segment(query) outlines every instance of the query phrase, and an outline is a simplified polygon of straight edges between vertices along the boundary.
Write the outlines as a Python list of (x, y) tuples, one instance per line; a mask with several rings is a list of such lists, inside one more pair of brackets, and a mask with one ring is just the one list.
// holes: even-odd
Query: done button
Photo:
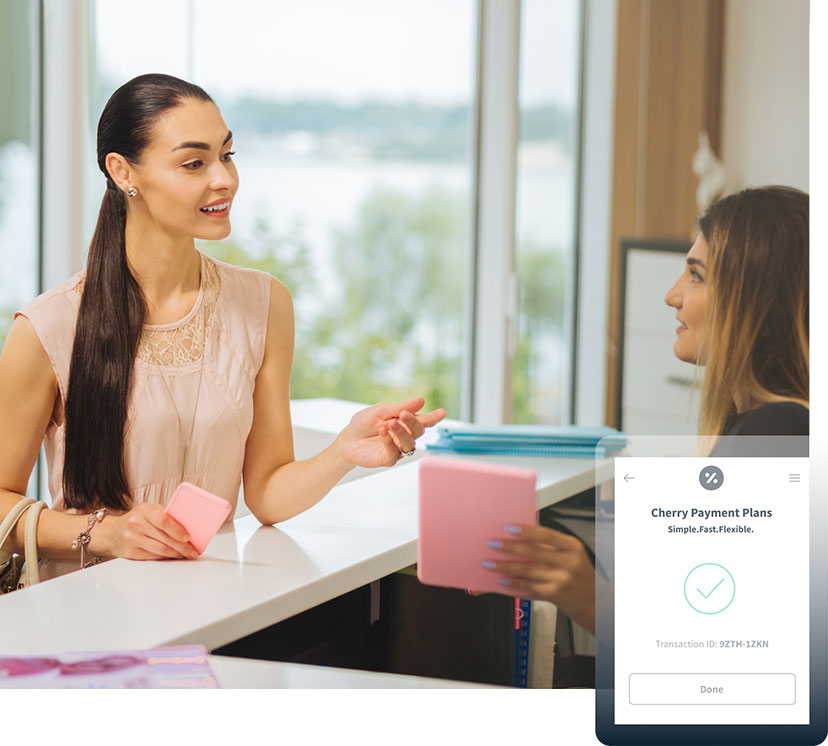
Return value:
[(795, 675), (791, 673), (773, 674), (720, 673), (636, 673), (629, 676), (629, 702), (633, 705), (794, 705), (796, 698)]

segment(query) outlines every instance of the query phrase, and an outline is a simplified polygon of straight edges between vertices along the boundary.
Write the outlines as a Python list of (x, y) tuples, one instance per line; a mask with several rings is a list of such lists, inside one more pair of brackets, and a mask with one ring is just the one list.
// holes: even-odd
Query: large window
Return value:
[[(470, 240), (474, 73), (474, 2), (411, 1), (390, 3), (385, 0), (281, 2), (236, 1), (229, 15), (221, 2), (124, 4), (118, 0), (96, 0), (94, 17), (96, 113), (114, 88), (134, 75), (158, 69), (192, 79), (211, 93), (233, 133), (240, 184), (230, 239), (200, 248), (221, 259), (270, 271), (290, 288), (296, 309), (296, 348), (291, 393), (294, 398), (329, 396), (365, 402), (424, 394), (430, 406), (442, 406), (459, 417), (461, 368), (464, 351), (464, 292)], [(135, 50), (151, 39), (152, 61), (124, 52), (119, 28), (129, 25)], [(152, 20), (163, 7), (166, 17), (161, 27)]]
[[(236, 0), (230, 14), (219, 0), (146, 0), (136, 5), (114, 0), (90, 0), (89, 129), (92, 133), (107, 97), (123, 82), (146, 71), (166, 72), (199, 83), (215, 99), (232, 131), (241, 183), (228, 240), (198, 247), (220, 259), (267, 270), (290, 287), (296, 309), (296, 351), (290, 395), (295, 398), (327, 396), (366, 402), (424, 394), (428, 407), (445, 407), (453, 418), (468, 411), (472, 338), (487, 334), (468, 314), (474, 279), (477, 152), (478, 3), (473, 0), (273, 0)], [(519, 332), (509, 388), (513, 421), (556, 422), (568, 420), (571, 370), (572, 287), (576, 186), (580, 0), (526, 0), (522, 2), (515, 266), (521, 286)], [(89, 153), (85, 195), (85, 227), (90, 237), (104, 184)], [(124, 28), (129, 28), (129, 50), (124, 49)], [(517, 91), (505, 106), (518, 106)]]
[[(39, 68), (40, 48), (39, 20), (36, 3), (25, 3), (14, 0), (0, 0), (0, 97), (0, 350), (3, 345), (13, 320), (14, 313), (36, 296), (40, 290), (38, 178), (39, 158)], [(32, 473), (27, 490), (29, 496), (38, 497), (40, 461)]]
[(36, 122), (37, 86), (37, 22), (34, 3), (22, 3), (15, 0), (0, 0), (0, 103), (0, 267), (0, 348), (4, 341), (16, 311), (37, 295), (38, 281), (37, 134)]
[(515, 265), (519, 283), (518, 333), (512, 380), (512, 415), (516, 422), (568, 423), (573, 359), (573, 337), (574, 279), (579, 104), (581, 3), (577, 0), (522, 0), (521, 23)]

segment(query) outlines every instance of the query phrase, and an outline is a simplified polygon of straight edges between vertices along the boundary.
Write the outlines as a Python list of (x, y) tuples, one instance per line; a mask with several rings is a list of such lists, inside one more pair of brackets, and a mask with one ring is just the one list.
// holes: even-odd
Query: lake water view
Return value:
[[(264, 218), (275, 235), (289, 235), (299, 229), (310, 249), (318, 293), (304, 298), (296, 313), (313, 316), (322, 304), (335, 302), (342, 290), (332, 257), (334, 231), (353, 230), (360, 206), (379, 188), (391, 189), (414, 199), (433, 187), (441, 189), (463, 213), (457, 217), (465, 226), (465, 239), (458, 251), (468, 251), (471, 210), (471, 167), (468, 163), (445, 161), (379, 161), (360, 158), (321, 158), (297, 145), (297, 138), (246, 138), (240, 132), (234, 144), (238, 152), (234, 157), (240, 173), (240, 189), (233, 206), (231, 239), (244, 246), (259, 219)], [(563, 251), (568, 260), (572, 245), (574, 210), (573, 166), (570, 160), (536, 144), (520, 152), (516, 206), (517, 262), (521, 262), (521, 246), (525, 243)], [(0, 215), (0, 242), (3, 271), (0, 275), (0, 308), (9, 311), (20, 307), (35, 294), (34, 167), (28, 148), (12, 142), (0, 151), (3, 184), (12, 180), (22, 187), (4, 191), (4, 201)], [(568, 366), (568, 351), (559, 330), (542, 328), (539, 338), (532, 341), (534, 364), (528, 374), (539, 417), (545, 421), (561, 420), (560, 400)], [(85, 209), (88, 242), (100, 202), (103, 182), (92, 168)], [(391, 378), (405, 378), (409, 360), (387, 369)], [(463, 351), (462, 327), (454, 324), (456, 339), (440, 342)], [(416, 334), (422, 343), (434, 338), (435, 331), (421, 328)], [(297, 336), (297, 348), (304, 342)]]
[[(469, 251), (471, 167), (466, 163), (436, 162), (375, 161), (358, 158), (333, 160), (298, 154), (278, 138), (249, 147), (242, 136), (236, 139), (236, 161), (240, 175), (240, 190), (233, 209), (233, 239), (244, 244), (257, 218), (265, 216), (276, 234), (287, 234), (299, 225), (311, 247), (320, 294), (304, 298), (304, 306), (297, 305), (297, 314), (314, 315), (321, 303), (334, 301), (343, 290), (332, 256), (335, 231), (353, 228), (360, 206), (378, 188), (392, 189), (414, 199), (431, 188), (438, 188), (455, 199), (466, 229), (463, 247), (447, 247), (447, 250)], [(574, 213), (574, 167), (570, 160), (560, 157), (552, 143), (546, 150), (535, 143), (520, 153), (516, 205), (517, 261), (519, 269), (524, 244), (563, 251), (568, 266), (572, 244)], [(569, 349), (559, 329), (541, 329), (531, 341), (533, 357), (528, 384), (537, 416), (545, 421), (560, 422), (566, 415), (563, 399), (570, 362)], [(401, 384), (409, 374), (409, 360), (401, 359), (385, 373)], [(461, 331), (453, 342), (458, 355), (465, 349)], [(418, 337), (434, 336), (429, 329), (419, 329)], [(297, 336), (297, 346), (303, 343), (301, 337)]]

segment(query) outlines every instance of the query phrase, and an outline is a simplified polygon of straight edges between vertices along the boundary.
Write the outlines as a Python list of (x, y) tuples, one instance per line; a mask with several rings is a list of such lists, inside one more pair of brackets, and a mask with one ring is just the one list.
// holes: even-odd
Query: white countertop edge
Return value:
[(145, 647), (166, 646), (190, 644), (203, 644), (209, 651), (259, 631), (370, 583), (378, 579), (377, 572), (383, 577), (416, 563), (416, 540), (393, 550), (367, 559), (269, 600), (255, 607), (249, 608), (218, 621), (193, 630), (183, 635), (151, 640)]
[(454, 689), (501, 690), (510, 688), (470, 682), (400, 674), (294, 663), (276, 662), (211, 655), (209, 661), (222, 689), (341, 689)]

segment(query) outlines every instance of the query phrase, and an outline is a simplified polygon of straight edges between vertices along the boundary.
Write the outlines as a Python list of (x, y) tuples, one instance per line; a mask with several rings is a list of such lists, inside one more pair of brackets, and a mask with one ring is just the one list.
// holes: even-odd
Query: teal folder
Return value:
[(540, 456), (591, 458), (604, 456), (622, 450), (626, 444), (626, 436), (618, 430), (608, 427), (529, 425), (505, 425), (490, 427), (466, 425), (462, 426), (443, 426), (438, 428), (439, 438), (437, 442), (427, 446), (427, 450), (474, 454), (495, 455)]

